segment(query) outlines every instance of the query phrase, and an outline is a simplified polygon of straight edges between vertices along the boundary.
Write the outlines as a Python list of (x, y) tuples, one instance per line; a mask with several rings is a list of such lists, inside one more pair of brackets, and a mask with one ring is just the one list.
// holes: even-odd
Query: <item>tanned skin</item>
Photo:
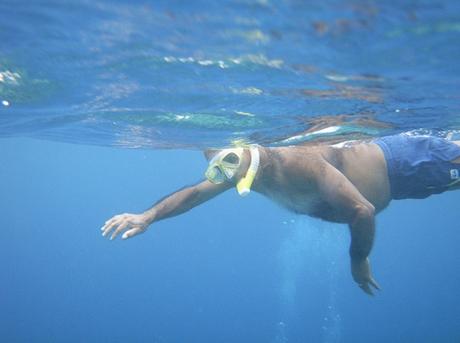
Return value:
[[(352, 276), (361, 289), (368, 294), (373, 295), (373, 288), (380, 289), (377, 283), (372, 276), (368, 257), (372, 248), (375, 232), (375, 215), (384, 209), (391, 200), (386, 162), (382, 151), (376, 144), (363, 142), (341, 147), (325, 145), (280, 147), (274, 148), (259, 147), (260, 155), (260, 167), (253, 184), (252, 190), (267, 196), (293, 212), (318, 218), (331, 222), (348, 224), (351, 236), (350, 251)], [(250, 151), (246, 149), (239, 169), (233, 180), (217, 185), (206, 180), (194, 185), (180, 190), (166, 197), (142, 214), (126, 214), (117, 215), (108, 220), (102, 228), (104, 237), (111, 233), (111, 240), (124, 231), (122, 238), (127, 239), (144, 232), (154, 222), (181, 214), (235, 186), (238, 180), (245, 175), (250, 163)], [(213, 153), (208, 151), (204, 153), (209, 160)], [(454, 143), (460, 146), (460, 140)]]

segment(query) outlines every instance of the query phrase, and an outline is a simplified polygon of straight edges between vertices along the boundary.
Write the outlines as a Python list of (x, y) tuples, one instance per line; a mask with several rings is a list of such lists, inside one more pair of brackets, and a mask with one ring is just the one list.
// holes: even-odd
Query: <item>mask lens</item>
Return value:
[(234, 153), (229, 153), (224, 157), (222, 161), (229, 164), (238, 165), (240, 161), (239, 156)]
[(221, 169), (217, 166), (215, 166), (211, 168), (206, 172), (206, 176), (209, 181), (215, 184), (219, 184), (224, 182), (225, 180), (225, 176)]

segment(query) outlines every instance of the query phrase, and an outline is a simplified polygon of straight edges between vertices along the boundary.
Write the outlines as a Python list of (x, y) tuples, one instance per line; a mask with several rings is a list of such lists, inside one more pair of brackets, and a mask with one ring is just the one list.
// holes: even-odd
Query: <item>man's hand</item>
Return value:
[(122, 239), (126, 239), (132, 237), (141, 233), (145, 232), (150, 224), (150, 222), (144, 214), (132, 214), (126, 213), (124, 214), (117, 215), (106, 221), (104, 226), (101, 229), (103, 236), (107, 236), (113, 229), (113, 233), (111, 235), (110, 240), (113, 240), (119, 234), (124, 231), (126, 232), (122, 235)]
[(369, 259), (368, 258), (362, 259), (353, 259), (352, 257), (351, 263), (352, 275), (355, 281), (363, 291), (370, 295), (374, 295), (370, 285), (374, 287), (375, 289), (380, 290), (380, 286), (377, 283), (373, 278), (371, 274)]

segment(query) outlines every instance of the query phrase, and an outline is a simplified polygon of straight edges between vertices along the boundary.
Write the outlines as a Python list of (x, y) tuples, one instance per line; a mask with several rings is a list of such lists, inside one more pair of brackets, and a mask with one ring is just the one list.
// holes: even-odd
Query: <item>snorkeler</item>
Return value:
[(375, 232), (375, 215), (384, 209), (392, 199), (425, 198), (431, 195), (460, 188), (460, 141), (452, 142), (438, 137), (401, 135), (383, 137), (370, 141), (358, 141), (329, 145), (277, 147), (271, 148), (254, 145), (244, 148), (235, 148), (220, 150), (208, 150), (204, 153), (209, 162), (204, 181), (171, 194), (142, 214), (121, 214), (109, 219), (101, 229), (104, 236), (111, 234), (111, 240), (123, 232), (122, 238), (126, 239), (144, 232), (154, 222), (181, 214), (235, 186), (241, 197), (254, 190), (276, 201), (295, 213), (304, 214), (337, 223), (345, 223), (349, 225), (351, 236), (350, 254), (352, 275), (356, 283), (368, 294), (373, 295), (373, 288), (381, 289), (372, 276), (368, 257), (372, 248)]

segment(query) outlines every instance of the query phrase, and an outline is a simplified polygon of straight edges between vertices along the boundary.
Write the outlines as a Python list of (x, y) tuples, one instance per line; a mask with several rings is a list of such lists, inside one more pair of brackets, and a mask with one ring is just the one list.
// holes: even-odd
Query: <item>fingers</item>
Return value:
[(139, 234), (143, 232), (144, 231), (140, 228), (136, 228), (138, 227), (134, 228), (133, 228), (127, 231), (123, 234), (122, 239), (127, 239)]
[(110, 240), (112, 240), (117, 237), (116, 236), (130, 225), (129, 221), (126, 220), (119, 224), (118, 226), (113, 233), (110, 238)]
[(102, 226), (100, 230), (103, 232), (109, 227), (110, 227), (114, 220), (113, 218), (110, 220), (106, 221), (104, 225)]
[(359, 284), (359, 287), (366, 293), (371, 296), (374, 296), (374, 294), (370, 287), (368, 283), (362, 283), (364, 284)]
[(105, 222), (103, 228), (102, 226), (101, 231), (104, 231), (105, 228), (109, 226), (118, 219), (119, 215), (115, 216)]
[(101, 229), (102, 232), (103, 230), (103, 236), (107, 235), (107, 233), (111, 231), (116, 225), (117, 222), (120, 221), (122, 216), (121, 215), (117, 215), (106, 221), (104, 225)]
[(112, 230), (116, 229), (113, 233), (110, 239), (111, 240), (112, 240), (124, 229), (129, 225), (129, 220), (126, 219), (126, 215), (117, 215), (106, 221), (104, 225), (101, 229), (102, 232), (102, 236), (107, 236)]
[(374, 293), (370, 285), (374, 287), (375, 289), (380, 290), (382, 290), (381, 289), (377, 282), (371, 277), (366, 282), (360, 283), (358, 284), (361, 289), (366, 293), (369, 295), (374, 296)]
[(110, 222), (104, 226), (101, 230), (103, 231), (102, 236), (106, 236), (116, 227), (120, 225), (121, 221), (121, 219), (117, 219), (115, 220)]
[(113, 222), (104, 226), (101, 230), (102, 230), (102, 236), (107, 236), (110, 232), (111, 231), (115, 228), (120, 224), (118, 221), (114, 221), (116, 222)]
[(371, 277), (370, 276), (369, 282), (375, 289), (380, 290), (381, 290), (381, 289), (377, 282)]
[(110, 240), (115, 239), (118, 235), (124, 231), (126, 231), (121, 238), (125, 239), (129, 238), (144, 232), (145, 228), (142, 224), (135, 220), (136, 219), (134, 215), (126, 214), (121, 214), (113, 217), (105, 222), (104, 226), (101, 228), (102, 234), (104, 237), (109, 235), (111, 232)]

